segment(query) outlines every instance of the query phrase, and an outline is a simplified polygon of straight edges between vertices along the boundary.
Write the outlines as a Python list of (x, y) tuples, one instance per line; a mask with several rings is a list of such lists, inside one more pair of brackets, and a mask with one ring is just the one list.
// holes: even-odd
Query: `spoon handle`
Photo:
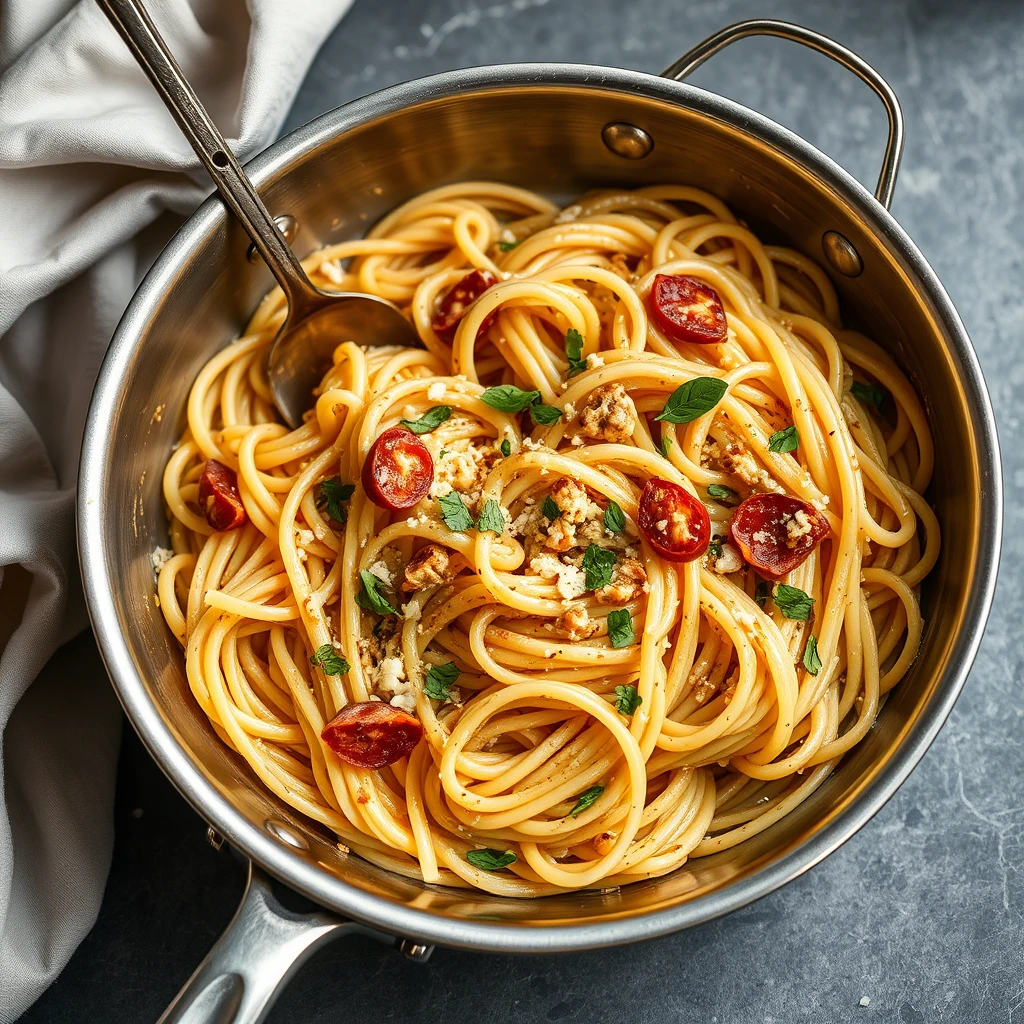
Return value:
[(298, 319), (299, 310), (320, 304), (320, 294), (310, 281), (221, 133), (189, 84), (140, 0), (97, 0), (98, 4), (119, 32), (140, 65), (151, 80), (194, 150), (207, 169), (223, 199), (238, 219), (282, 288), (288, 301), (290, 319)]

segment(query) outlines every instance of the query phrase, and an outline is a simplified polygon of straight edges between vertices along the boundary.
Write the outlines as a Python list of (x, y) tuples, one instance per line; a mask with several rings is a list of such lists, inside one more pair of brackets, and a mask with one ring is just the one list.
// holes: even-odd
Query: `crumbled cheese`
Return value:
[(576, 415), (576, 408), (574, 404), (570, 402), (565, 404), (563, 411), (565, 419), (567, 422), (575, 419)]
[(427, 399), (431, 401), (440, 401), (444, 396), (446, 389), (445, 383), (438, 381), (431, 384), (427, 391)]
[(559, 593), (563, 598), (570, 600), (580, 596), (586, 591), (586, 575), (581, 567), (564, 563), (552, 554), (543, 553), (533, 558), (530, 563), (530, 569), (543, 578), (554, 580)]
[(151, 560), (154, 571), (159, 572), (170, 559), (174, 556), (174, 552), (170, 549), (157, 546), (151, 554)]
[[(576, 220), (582, 212), (583, 208), (580, 204), (573, 204), (560, 212), (553, 220), (553, 224), (561, 224), (571, 222)], [(558, 236), (559, 240), (562, 237)]]
[(570, 439), (570, 443), (575, 446), (581, 446), (585, 443), (582, 437), (575, 435)]
[(438, 498), (455, 491), (461, 492), (468, 508), (474, 511), (479, 511), (482, 487), (494, 463), (501, 457), (498, 449), (492, 445), (478, 446), (467, 440), (455, 440), (449, 447), (445, 458), (435, 465), (434, 479), (429, 492), (430, 497)]
[(393, 575), (383, 558), (370, 565), (368, 571), (378, 578), (383, 583), (387, 586), (391, 586), (393, 579)]
[(813, 525), (804, 509), (799, 509), (785, 522), (788, 548), (794, 548), (801, 538), (812, 532)]
[(301, 528), (297, 528), (296, 533), (296, 541), (300, 548), (310, 546), (315, 540), (315, 535), (312, 530)]
[(605, 361), (603, 357), (597, 353), (592, 353), (586, 357), (588, 369), (596, 369), (605, 365)]
[(659, 532), (663, 532), (667, 529), (668, 525), (668, 519), (663, 519), (655, 522), (655, 529)]

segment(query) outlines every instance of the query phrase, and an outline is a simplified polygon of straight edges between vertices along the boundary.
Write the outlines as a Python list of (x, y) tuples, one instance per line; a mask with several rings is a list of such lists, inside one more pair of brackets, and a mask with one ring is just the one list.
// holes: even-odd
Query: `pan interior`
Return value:
[[(895, 355), (925, 401), (938, 452), (929, 498), (943, 526), (943, 552), (922, 596), (926, 626), (921, 653), (910, 674), (890, 697), (870, 735), (811, 798), (776, 826), (731, 851), (692, 862), (672, 875), (614, 890), (519, 901), (405, 881), (339, 850), (330, 838), (283, 806), (264, 789), (242, 760), (219, 742), (188, 691), (181, 652), (155, 604), (151, 552), (168, 541), (160, 483), (163, 465), (182, 428), (188, 387), (210, 355), (234, 338), (272, 282), (267, 271), (246, 261), (247, 239), (214, 200), (200, 211), (171, 246), (137, 297), (105, 372), (107, 395), (90, 457), (91, 499), (100, 537), (83, 532), (83, 544), (103, 554), (85, 558), (92, 603), (108, 602), (121, 639), (100, 635), (110, 663), (112, 645), (121, 644), (131, 671), (112, 665), (116, 683), (137, 727), (182, 790), (251, 854), (279, 850), (270, 869), (324, 904), (356, 914), (349, 886), (397, 906), (508, 930), (636, 919), (667, 908), (690, 906), (674, 927), (720, 913), (765, 891), (750, 879), (792, 877), (846, 836), (903, 777), (945, 715), (965, 672), (962, 650), (978, 637), (982, 616), (975, 591), (979, 548), (992, 495), (982, 481), (983, 434), (955, 326), (928, 293), (906, 248), (871, 224), (868, 200), (848, 180), (799, 159), (734, 106), (731, 121), (693, 89), (661, 83), (681, 105), (658, 96), (652, 79), (622, 72), (623, 82), (530, 83), (525, 72), (515, 86), (466, 81), (445, 96), (424, 87), (411, 106), (371, 98), (329, 115), (284, 141), (260, 161), (256, 176), (271, 212), (299, 219), (298, 254), (365, 232), (384, 212), (426, 188), (470, 178), (489, 178), (532, 188), (557, 199), (599, 187), (675, 182), (696, 185), (720, 196), (763, 237), (791, 245), (820, 261), (822, 232), (838, 230), (860, 251), (865, 271), (855, 280), (834, 276), (848, 322), (863, 329)], [(645, 160), (625, 160), (603, 146), (600, 129), (611, 120), (634, 123), (651, 134), (655, 148)], [(219, 822), (203, 792), (212, 788), (241, 818)], [(160, 754), (172, 741), (178, 749), (172, 764)], [(661, 930), (636, 928), (632, 938)]]

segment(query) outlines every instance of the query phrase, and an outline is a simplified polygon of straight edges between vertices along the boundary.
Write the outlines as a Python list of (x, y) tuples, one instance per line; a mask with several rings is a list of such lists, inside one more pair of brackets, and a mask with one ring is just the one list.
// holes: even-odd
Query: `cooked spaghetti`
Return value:
[(268, 347), (286, 312), (279, 289), (267, 295), (243, 336), (209, 361), (190, 390), (186, 429), (163, 476), (173, 553), (159, 557), (158, 604), (183, 648), (190, 690), (216, 732), (281, 800), (335, 834), (341, 847), (408, 877), (518, 897), (621, 884), (664, 874), (767, 829), (806, 799), (871, 728), (887, 692), (906, 675), (923, 631), (916, 590), (938, 557), (939, 525), (924, 498), (934, 454), (923, 409), (905, 376), (879, 345), (841, 326), (836, 296), (824, 271), (798, 252), (764, 244), (714, 196), (682, 185), (588, 194), (564, 210), (528, 190), (472, 181), (423, 193), (389, 214), (363, 239), (334, 244), (304, 260), (306, 270), (320, 287), (368, 292), (395, 301), (413, 320), (424, 347), (398, 350), (342, 337), (305, 423), (291, 431), (276, 414), (264, 369)]

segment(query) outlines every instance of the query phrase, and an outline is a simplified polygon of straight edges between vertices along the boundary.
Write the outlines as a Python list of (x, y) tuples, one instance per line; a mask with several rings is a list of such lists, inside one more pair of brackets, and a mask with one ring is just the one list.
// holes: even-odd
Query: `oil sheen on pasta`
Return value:
[[(264, 369), (266, 352), (285, 312), (279, 289), (267, 296), (242, 337), (211, 359), (190, 390), (185, 431), (163, 477), (174, 554), (159, 572), (159, 606), (183, 646), (191, 691), (218, 734), (279, 798), (336, 834), (340, 845), (405, 876), (519, 897), (630, 883), (733, 846), (787, 815), (820, 786), (843, 755), (866, 736), (888, 691), (902, 679), (917, 654), (922, 628), (916, 591), (939, 554), (939, 526), (924, 498), (934, 455), (924, 413), (909, 383), (881, 346), (842, 327), (835, 293), (820, 267), (794, 251), (762, 244), (716, 197), (675, 185), (585, 196), (564, 211), (532, 192), (496, 183), (469, 182), (424, 193), (392, 212), (364, 239), (335, 244), (303, 261), (317, 285), (385, 296), (409, 312), (423, 349), (363, 348), (342, 338), (311, 413), (300, 429), (289, 430), (275, 413)], [(728, 487), (740, 497), (771, 489), (800, 497), (827, 515), (832, 533), (785, 581), (814, 598), (809, 622), (787, 618), (728, 545), (688, 564), (664, 561), (637, 536), (637, 498), (652, 475), (681, 484), (708, 504), (714, 534), (727, 538), (731, 504), (708, 496), (709, 485)], [(452, 416), (422, 437), (438, 467), (431, 495), (413, 510), (392, 515), (370, 503), (358, 483), (365, 452), (383, 429), (449, 405)], [(375, 697), (414, 710), (425, 737), (409, 757), (377, 772), (348, 766), (320, 741), (321, 728), (347, 703)], [(649, 320), (645, 299), (655, 272), (696, 276), (719, 292), (728, 316), (728, 341), (718, 345), (673, 344)], [(607, 636), (610, 605), (581, 587), (579, 562), (588, 538), (641, 566), (647, 581), (621, 580), (636, 642), (615, 649)], [(249, 521), (242, 529), (214, 533), (197, 509), (197, 479), (209, 457), (235, 469)], [(471, 268), (491, 270), (499, 282), (469, 309), (450, 344), (430, 328), (439, 299)], [(721, 377), (729, 390), (712, 412), (680, 425), (654, 419), (678, 386), (697, 376)], [(483, 387), (502, 383), (537, 391), (562, 417), (547, 427), (481, 402)], [(455, 489), (474, 516), (490, 498), (504, 510), (505, 532), (450, 531), (435, 499)], [(450, 580), (403, 593), (404, 565), (428, 541), (448, 549)], [(374, 572), (402, 615), (381, 617), (357, 604), (361, 570)], [(356, 483), (344, 525), (328, 514), (318, 483)], [(429, 668), (453, 662), (460, 672), (447, 702), (425, 696)], [(558, 488), (579, 506), (555, 531), (538, 510)], [(310, 658), (327, 644), (352, 666), (346, 675), (328, 676)], [(564, 341), (570, 327), (582, 334), (586, 368), (570, 376)], [(885, 416), (850, 391), (855, 380), (888, 392)], [(796, 452), (770, 452), (768, 438), (791, 424), (800, 432)], [(619, 534), (594, 523), (611, 500), (627, 520)], [(616, 423), (595, 426), (593, 393), (604, 388)], [(470, 850), (513, 852), (514, 862), (489, 871)], [(642, 701), (631, 715), (619, 713), (616, 687), (635, 686)], [(814, 675), (803, 664), (813, 634), (822, 666)]]

